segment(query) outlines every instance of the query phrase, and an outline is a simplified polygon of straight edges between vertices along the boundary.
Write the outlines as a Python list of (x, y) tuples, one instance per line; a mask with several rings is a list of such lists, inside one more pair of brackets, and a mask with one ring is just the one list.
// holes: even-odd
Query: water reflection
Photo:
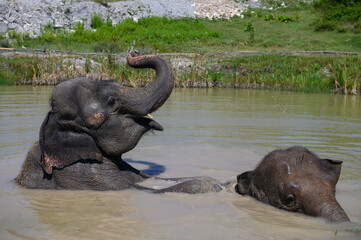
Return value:
[[(34, 191), (20, 188), (11, 182), (17, 174), (28, 150), (37, 139), (40, 126), (49, 108), (48, 104), (51, 87), (0, 87), (0, 236), (4, 239), (22, 238), (37, 239), (332, 239), (337, 226), (331, 225), (320, 219), (282, 211), (227, 191), (200, 195), (172, 194), (157, 195), (139, 191), (129, 190), (117, 192)], [(144, 137), (136, 148), (124, 156), (137, 168), (150, 170), (162, 177), (174, 177), (206, 175), (225, 181), (232, 179), (241, 172), (253, 169), (265, 154), (274, 149), (294, 145), (306, 146), (321, 156), (344, 161), (336, 197), (351, 219), (356, 222), (361, 223), (361, 211), (359, 201), (361, 197), (361, 97), (352, 96), (226, 89), (175, 89), (167, 103), (153, 115), (165, 128), (165, 132), (150, 133)], [(337, 238), (359, 239), (354, 233), (338, 231)], [(146, 185), (150, 187), (159, 183), (151, 179)]]

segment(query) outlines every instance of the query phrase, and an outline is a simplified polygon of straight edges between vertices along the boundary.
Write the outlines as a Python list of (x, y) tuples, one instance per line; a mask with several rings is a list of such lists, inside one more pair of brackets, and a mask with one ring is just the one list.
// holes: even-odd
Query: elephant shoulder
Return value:
[(52, 189), (56, 187), (54, 187), (52, 179), (44, 178), (44, 174), (41, 163), (41, 152), (39, 142), (36, 142), (33, 146), (29, 151), (25, 160), (22, 166), (21, 171), (15, 180), (16, 183), (23, 187), (34, 189)]

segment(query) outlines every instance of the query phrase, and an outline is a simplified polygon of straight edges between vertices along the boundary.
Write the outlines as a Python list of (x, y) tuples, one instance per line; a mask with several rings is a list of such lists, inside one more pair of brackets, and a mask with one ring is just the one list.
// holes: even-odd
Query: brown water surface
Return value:
[[(246, 197), (227, 191), (216, 193), (193, 195), (171, 193), (158, 195), (134, 190), (114, 192), (28, 190), (20, 188), (12, 182), (18, 173), (28, 150), (37, 139), (40, 126), (47, 112), (51, 87), (0, 87), (0, 239), (208, 239), (335, 239), (359, 239), (360, 235), (349, 231), (337, 230), (338, 225), (329, 224), (325, 220), (279, 210)], [(164, 132), (148, 133), (135, 149), (123, 156), (134, 166), (152, 173), (159, 173), (161, 177), (176, 177), (206, 175), (225, 181), (235, 179), (236, 174), (253, 169), (265, 154), (274, 149), (298, 145), (306, 146), (321, 156), (344, 161), (341, 177), (337, 186), (337, 198), (353, 222), (361, 223), (361, 98), (357, 96), (315, 94), (227, 89), (175, 89), (167, 103), (154, 114), (155, 119), (165, 128)], [(151, 179), (143, 184), (148, 186), (161, 187), (169, 184)]]

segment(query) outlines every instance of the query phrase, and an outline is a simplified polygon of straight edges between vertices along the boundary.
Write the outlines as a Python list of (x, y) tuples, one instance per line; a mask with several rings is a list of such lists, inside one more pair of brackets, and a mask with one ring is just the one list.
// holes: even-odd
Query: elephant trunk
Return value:
[(319, 196), (318, 194), (316, 201), (308, 200), (309, 204), (305, 206), (305, 213), (314, 216), (319, 216), (327, 219), (332, 222), (343, 222), (350, 221), (350, 220), (345, 212), (336, 199), (335, 196)]
[(321, 205), (320, 214), (320, 216), (325, 218), (332, 222), (343, 222), (350, 221), (350, 220), (343, 209), (337, 201), (335, 199), (335, 202), (331, 203), (325, 203)]
[(154, 55), (149, 55), (137, 56), (137, 52), (131, 51), (127, 58), (127, 61), (130, 66), (134, 68), (153, 68), (156, 72), (156, 76), (154, 80), (142, 88), (134, 88), (120, 87), (120, 92), (122, 97), (121, 101), (123, 106), (128, 113), (139, 116), (144, 116), (150, 113), (155, 111), (164, 104), (164, 103), (170, 95), (172, 91), (174, 84), (174, 76), (172, 68), (166, 60), (158, 56)]

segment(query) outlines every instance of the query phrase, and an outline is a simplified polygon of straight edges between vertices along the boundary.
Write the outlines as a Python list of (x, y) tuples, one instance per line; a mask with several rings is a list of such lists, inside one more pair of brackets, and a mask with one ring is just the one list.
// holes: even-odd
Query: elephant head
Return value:
[(111, 81), (92, 81), (86, 78), (79, 78), (63, 82), (54, 88), (51, 99), (51, 110), (47, 115), (40, 129), (40, 145), (42, 158), (41, 163), (45, 172), (51, 174), (54, 167), (59, 169), (81, 160), (88, 160), (102, 162), (104, 156), (111, 158), (118, 158), (124, 153), (134, 148), (144, 133), (151, 129), (163, 131), (162, 126), (152, 119), (145, 116), (155, 111), (164, 104), (171, 93), (174, 83), (173, 71), (167, 61), (156, 55), (137, 56), (137, 52), (132, 51), (127, 58), (128, 64), (134, 68), (153, 68), (156, 72), (156, 78), (143, 88), (130, 88), (121, 86)]
[(342, 161), (326, 159), (321, 159), (308, 150), (302, 147), (293, 147), (285, 150), (276, 150), (268, 154), (254, 170), (243, 173), (237, 176), (237, 183), (236, 188), (237, 192), (243, 195), (248, 195), (255, 198), (260, 201), (285, 210), (302, 213), (313, 216), (320, 216), (334, 222), (350, 221), (348, 217), (338, 202), (335, 197), (335, 187), (340, 175)]

